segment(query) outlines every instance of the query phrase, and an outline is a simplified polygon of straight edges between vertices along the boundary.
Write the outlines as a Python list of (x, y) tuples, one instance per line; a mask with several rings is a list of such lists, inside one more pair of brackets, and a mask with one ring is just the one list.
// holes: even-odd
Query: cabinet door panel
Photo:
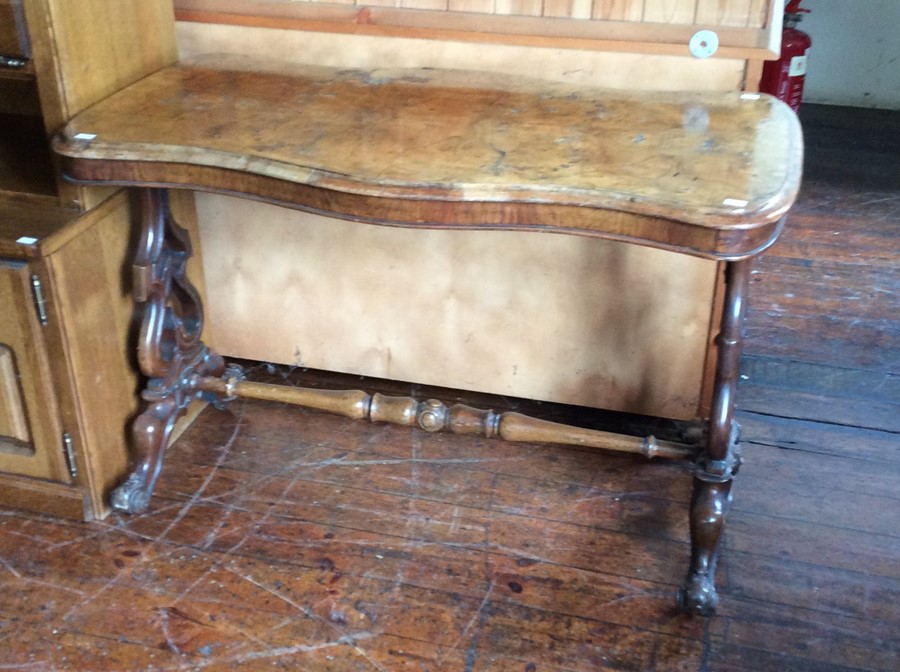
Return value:
[(19, 383), (19, 377), (12, 350), (7, 346), (0, 343), (0, 440), (5, 451), (26, 454), (32, 454), (31, 437), (25, 415), (24, 397)]
[(62, 453), (62, 435), (55, 396), (50, 382), (49, 369), (42, 330), (32, 298), (31, 275), (28, 265), (22, 262), (0, 260), (0, 472), (4, 472), (66, 482), (70, 481)]

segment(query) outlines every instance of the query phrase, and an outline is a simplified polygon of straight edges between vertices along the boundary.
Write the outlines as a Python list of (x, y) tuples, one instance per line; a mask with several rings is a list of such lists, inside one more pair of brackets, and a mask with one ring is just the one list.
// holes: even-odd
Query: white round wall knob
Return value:
[(690, 40), (688, 45), (691, 55), (697, 58), (707, 58), (713, 55), (719, 47), (719, 39), (716, 33), (710, 30), (700, 30), (693, 35)]

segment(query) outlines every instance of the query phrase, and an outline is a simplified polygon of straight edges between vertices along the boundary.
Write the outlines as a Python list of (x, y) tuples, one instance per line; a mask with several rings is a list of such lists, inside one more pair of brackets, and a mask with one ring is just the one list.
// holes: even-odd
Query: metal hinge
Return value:
[(31, 277), (31, 281), (35, 305), (41, 325), (46, 326), (48, 323), (48, 317), (46, 303), (41, 280), (39, 276), (34, 273)]
[(63, 433), (63, 450), (70, 476), (74, 479), (77, 477), (77, 470), (76, 459), (72, 437), (67, 433)]

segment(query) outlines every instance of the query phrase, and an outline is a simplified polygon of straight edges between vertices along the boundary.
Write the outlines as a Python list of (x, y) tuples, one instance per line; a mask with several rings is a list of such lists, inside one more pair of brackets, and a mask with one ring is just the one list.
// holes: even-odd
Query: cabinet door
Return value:
[(32, 275), (27, 263), (0, 259), (0, 472), (10, 473), (65, 482), (70, 481), (63, 453), (63, 438), (55, 396), (50, 381), (50, 373), (41, 322), (32, 295)]

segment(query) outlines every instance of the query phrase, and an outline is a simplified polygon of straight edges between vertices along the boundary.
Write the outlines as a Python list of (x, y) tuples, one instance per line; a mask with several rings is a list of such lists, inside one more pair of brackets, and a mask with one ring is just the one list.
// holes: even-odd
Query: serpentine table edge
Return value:
[[(134, 298), (143, 312), (137, 359), (149, 381), (144, 391), (145, 409), (132, 426), (136, 468), (112, 496), (113, 506), (129, 513), (147, 509), (172, 428), (191, 400), (204, 394), (220, 401), (237, 396), (277, 399), (358, 418), (518, 440), (547, 441), (690, 459), (696, 464), (691, 510), (691, 562), (677, 601), (686, 613), (709, 615), (716, 609), (715, 563), (734, 478), (741, 461), (733, 412), (751, 260), (776, 240), (800, 186), (803, 137), (796, 116), (782, 103), (762, 94), (635, 94), (465, 72), (429, 70), (340, 70), (236, 57), (211, 56), (165, 68), (76, 116), (52, 142), (67, 178), (77, 182), (136, 187), (142, 191), (142, 231), (134, 265)], [(697, 436), (680, 443), (568, 427), (522, 416), (353, 391), (281, 390), (247, 381), (202, 343), (202, 300), (184, 272), (192, 247), (187, 233), (175, 222), (168, 207), (167, 188), (184, 188), (245, 197), (361, 222), (418, 228), (516, 230), (607, 238), (718, 260), (725, 264), (725, 299), (715, 344), (716, 363), (711, 409)]]

